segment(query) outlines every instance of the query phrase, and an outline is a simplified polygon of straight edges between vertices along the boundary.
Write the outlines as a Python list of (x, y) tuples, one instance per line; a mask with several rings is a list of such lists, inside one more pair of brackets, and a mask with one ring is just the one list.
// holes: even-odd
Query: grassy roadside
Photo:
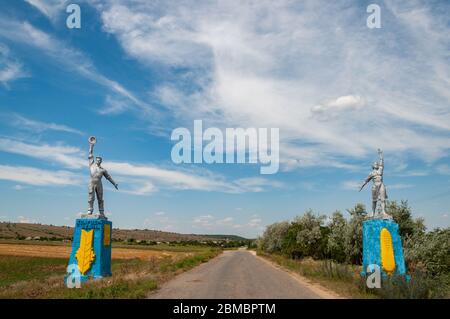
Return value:
[(408, 274), (410, 279), (408, 280), (403, 276), (392, 276), (382, 279), (381, 289), (371, 289), (367, 288), (365, 280), (360, 277), (360, 273), (361, 266), (337, 263), (330, 260), (315, 260), (311, 258), (305, 258), (300, 260), (296, 260), (277, 254), (268, 254), (257, 250), (258, 255), (274, 262), (281, 266), (297, 273), (335, 292), (339, 295), (346, 298), (373, 299), (442, 299), (450, 299), (450, 276), (443, 276), (435, 278), (427, 275), (419, 270), (411, 271)]
[(196, 249), (191, 248), (189, 257), (185, 255), (176, 257), (168, 256), (161, 258), (152, 257), (147, 260), (135, 259), (113, 260), (112, 265), (113, 276), (84, 284), (80, 289), (69, 289), (65, 287), (63, 280), (67, 265), (67, 258), (26, 257), (6, 256), (0, 256), (0, 298), (135, 298), (144, 298), (154, 289), (177, 274), (190, 269), (220, 254), (221, 250), (216, 248), (207, 248), (203, 247)]
[(337, 264), (330, 261), (320, 261), (307, 258), (300, 260), (291, 259), (281, 255), (273, 254), (268, 254), (258, 250), (257, 255), (274, 262), (282, 267), (299, 274), (309, 279), (313, 282), (317, 283), (345, 298), (349, 298), (370, 299), (377, 298), (377, 296), (365, 292), (360, 289), (361, 281), (359, 273), (360, 267), (352, 265), (347, 265)]

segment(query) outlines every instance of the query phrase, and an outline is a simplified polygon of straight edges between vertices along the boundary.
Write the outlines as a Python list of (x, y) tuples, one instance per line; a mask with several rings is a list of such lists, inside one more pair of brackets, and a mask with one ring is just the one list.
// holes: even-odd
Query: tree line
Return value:
[[(361, 265), (362, 261), (362, 222), (368, 216), (364, 204), (358, 204), (348, 211), (350, 219), (345, 218), (342, 212), (336, 211), (329, 217), (322, 214), (317, 214), (310, 210), (290, 221), (277, 222), (268, 226), (263, 234), (257, 241), (258, 248), (267, 253), (281, 254), (293, 259), (298, 259), (306, 257), (311, 257), (315, 259), (327, 259), (342, 263)], [(414, 271), (418, 269), (434, 277), (441, 277), (444, 281), (449, 281), (450, 267), (450, 228), (442, 229), (438, 228), (427, 232), (422, 218), (413, 218), (407, 201), (389, 201), (386, 210), (398, 224), (404, 250), (405, 259), (409, 271)]]

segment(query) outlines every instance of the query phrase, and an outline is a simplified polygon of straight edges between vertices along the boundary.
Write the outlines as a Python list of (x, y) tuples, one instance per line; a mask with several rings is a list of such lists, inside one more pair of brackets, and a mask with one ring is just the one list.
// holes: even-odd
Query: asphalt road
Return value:
[(148, 298), (162, 299), (166, 298), (177, 299), (210, 299), (221, 298), (225, 299), (250, 298), (260, 299), (269, 298), (284, 298), (288, 299), (305, 298), (332, 298), (333, 296), (319, 290), (308, 282), (304, 282), (300, 279), (283, 270), (277, 268), (268, 262), (246, 250), (227, 251), (212, 260), (193, 269), (179, 275), (164, 285)]

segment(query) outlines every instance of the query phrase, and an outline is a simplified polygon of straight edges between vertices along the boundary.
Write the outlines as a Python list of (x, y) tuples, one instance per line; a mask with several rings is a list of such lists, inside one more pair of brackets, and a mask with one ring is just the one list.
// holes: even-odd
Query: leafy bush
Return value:
[(366, 218), (367, 214), (365, 206), (361, 204), (357, 204), (353, 209), (347, 210), (351, 216), (351, 218), (345, 230), (344, 241), (344, 248), (346, 256), (347, 261), (353, 264), (361, 264), (362, 260), (362, 221)]
[(310, 209), (302, 217), (297, 217), (292, 224), (297, 226), (296, 241), (297, 248), (301, 255), (302, 256), (310, 256), (316, 258), (324, 258), (326, 253), (326, 237), (328, 232), (327, 228), (323, 226), (326, 215), (320, 215), (316, 216)]
[(394, 221), (399, 225), (399, 232), (401, 237), (405, 238), (416, 235), (425, 233), (425, 227), (423, 218), (414, 219), (412, 218), (411, 209), (409, 206), (407, 201), (403, 201), (399, 204), (395, 201), (389, 201), (386, 208), (386, 212), (393, 217)]
[(327, 243), (327, 252), (330, 258), (338, 262), (346, 262), (346, 257), (345, 242), (346, 228), (348, 227), (347, 222), (342, 213), (336, 210), (333, 214), (330, 222), (328, 226), (330, 231), (329, 232)]
[(419, 269), (433, 276), (441, 276), (450, 274), (450, 228), (445, 229), (437, 229), (425, 234), (417, 234), (407, 238), (404, 242), (405, 250), (405, 257), (410, 269)]
[(271, 253), (280, 252), (294, 259), (309, 256), (316, 258), (324, 258), (326, 254), (327, 241), (329, 229), (323, 225), (326, 216), (322, 215), (316, 216), (312, 211), (308, 211), (304, 215), (297, 218), (291, 223), (287, 222), (275, 223), (271, 225), (267, 226), (266, 230), (258, 241), (258, 248), (266, 252)]
[(263, 235), (259, 241), (259, 246), (262, 250), (270, 253), (277, 252), (281, 251), (284, 239), (287, 235), (289, 228), (289, 222), (281, 222), (279, 223), (275, 223), (271, 225), (267, 226), (267, 227)]

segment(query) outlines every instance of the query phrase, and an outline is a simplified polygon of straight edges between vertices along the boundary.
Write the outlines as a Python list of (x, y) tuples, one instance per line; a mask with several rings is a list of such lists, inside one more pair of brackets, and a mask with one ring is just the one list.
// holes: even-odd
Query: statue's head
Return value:
[(379, 166), (378, 162), (374, 162), (372, 165), (373, 170), (374, 169), (378, 169), (379, 167)]
[(102, 157), (98, 156), (96, 158), (96, 164), (99, 165), (102, 163)]

